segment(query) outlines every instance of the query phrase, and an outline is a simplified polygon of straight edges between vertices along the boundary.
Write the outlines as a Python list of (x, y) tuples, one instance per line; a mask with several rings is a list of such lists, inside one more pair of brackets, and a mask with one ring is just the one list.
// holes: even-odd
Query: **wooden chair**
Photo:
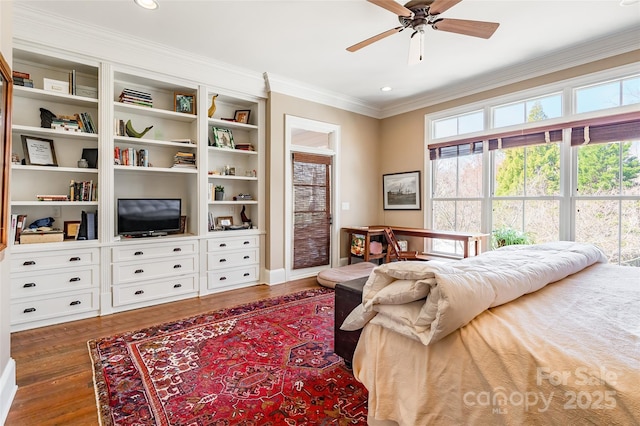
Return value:
[(388, 250), (393, 258), (394, 256), (397, 261), (413, 260), (427, 261), (431, 259), (429, 256), (420, 254), (416, 251), (402, 251), (400, 245), (392, 229), (388, 227), (384, 228), (385, 237), (387, 241), (388, 245)]

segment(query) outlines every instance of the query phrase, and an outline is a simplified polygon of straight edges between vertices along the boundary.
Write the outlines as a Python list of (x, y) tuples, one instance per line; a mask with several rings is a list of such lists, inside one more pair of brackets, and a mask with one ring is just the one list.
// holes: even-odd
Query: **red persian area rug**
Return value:
[(344, 365), (343, 359), (333, 353), (334, 293), (329, 289), (315, 289), (260, 301), (124, 334), (89, 341), (88, 345), (94, 369), (94, 379), (101, 425), (182, 425), (186, 426), (269, 425), (366, 425), (367, 409), (367, 392)]

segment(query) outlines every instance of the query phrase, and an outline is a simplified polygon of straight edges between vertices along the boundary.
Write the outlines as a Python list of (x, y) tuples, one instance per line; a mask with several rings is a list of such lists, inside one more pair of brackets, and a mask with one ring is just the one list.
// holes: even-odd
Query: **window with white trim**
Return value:
[[(640, 112), (627, 106), (640, 104), (640, 74), (620, 78), (584, 84), (585, 78), (575, 80), (583, 83), (573, 88), (556, 89), (520, 100), (487, 101), (483, 108), (489, 128), (475, 129), (473, 138), (454, 140), (459, 133), (435, 131), (435, 123), (458, 123), (465, 112), (439, 117), (429, 122), (432, 129), (429, 145), (432, 193), (428, 200), (432, 215), (429, 222), (434, 229), (489, 233), (503, 226), (528, 234), (536, 243), (564, 239), (594, 243), (602, 247), (611, 263), (640, 267)], [(466, 147), (472, 140), (490, 154), (466, 154), (472, 160), (461, 160), (462, 155), (450, 156), (444, 155), (447, 151), (472, 152)], [(574, 114), (562, 116), (563, 104), (573, 105)], [(475, 187), (465, 182), (464, 176), (476, 176)], [(491, 188), (488, 194), (482, 194), (482, 187)], [(490, 183), (482, 186), (483, 178)], [(440, 247), (444, 252), (452, 248)], [(439, 134), (444, 141), (438, 142)], [(473, 113), (479, 114), (476, 106)]]

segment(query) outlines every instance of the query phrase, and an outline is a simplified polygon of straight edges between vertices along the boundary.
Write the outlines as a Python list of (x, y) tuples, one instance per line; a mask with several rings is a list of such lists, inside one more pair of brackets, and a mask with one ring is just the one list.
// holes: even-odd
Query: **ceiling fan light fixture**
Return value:
[(423, 28), (418, 28), (412, 35), (411, 37), (409, 49), (408, 63), (411, 65), (417, 64), (423, 61), (424, 51), (424, 36), (425, 34)]
[(158, 8), (159, 7), (158, 3), (154, 0), (134, 0), (134, 3), (143, 8), (149, 10), (154, 10)]

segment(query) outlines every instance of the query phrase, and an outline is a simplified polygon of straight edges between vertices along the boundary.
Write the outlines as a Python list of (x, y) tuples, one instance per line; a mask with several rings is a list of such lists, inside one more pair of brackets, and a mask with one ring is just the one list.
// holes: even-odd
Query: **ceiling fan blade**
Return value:
[(401, 31), (405, 28), (400, 26), (395, 28), (391, 29), (362, 41), (347, 48), (346, 50), (350, 52), (354, 52), (371, 44), (382, 39)]
[(432, 25), (433, 29), (450, 32), (487, 39), (491, 37), (498, 27), (500, 23), (457, 19), (442, 19), (436, 22)]
[(430, 5), (429, 10), (429, 15), (436, 15), (444, 12), (462, 1), (463, 0), (434, 0), (432, 4)]
[(366, 0), (393, 13), (399, 16), (407, 17), (412, 16), (413, 12), (407, 8), (398, 3), (393, 0)]

